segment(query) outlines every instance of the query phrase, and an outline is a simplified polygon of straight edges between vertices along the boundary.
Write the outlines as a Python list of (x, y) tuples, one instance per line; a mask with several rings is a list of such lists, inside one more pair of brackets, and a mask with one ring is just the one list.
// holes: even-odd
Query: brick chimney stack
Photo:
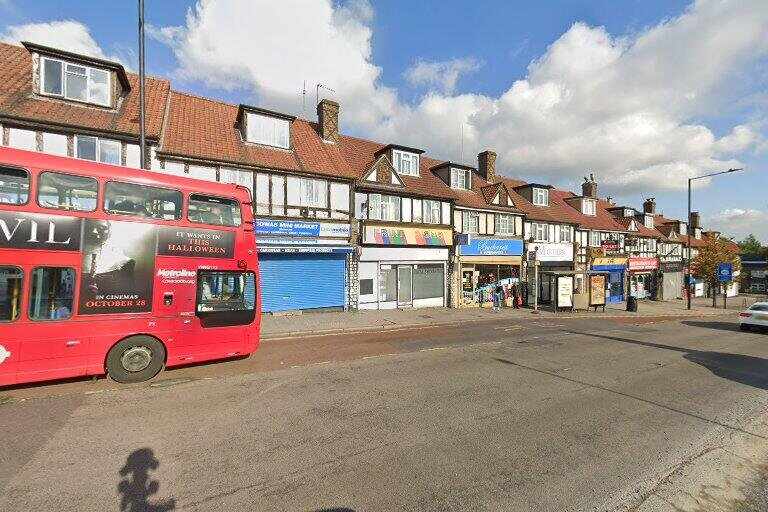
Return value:
[(321, 136), (323, 140), (330, 142), (339, 142), (339, 113), (340, 107), (338, 103), (328, 99), (323, 99), (318, 103), (317, 108), (318, 122)]
[(486, 150), (478, 154), (478, 174), (490, 183), (494, 183), (497, 181), (495, 169), (495, 164), (497, 155), (494, 151)]
[(582, 195), (589, 198), (598, 199), (598, 186), (593, 174), (590, 173), (589, 177), (584, 177), (585, 181), (582, 185)]
[(700, 213), (695, 211), (690, 212), (689, 227), (691, 230), (696, 229), (701, 227), (700, 220)]
[(649, 214), (654, 215), (655, 213), (656, 207), (655, 198), (651, 197), (645, 200), (643, 204), (643, 210), (645, 214)]

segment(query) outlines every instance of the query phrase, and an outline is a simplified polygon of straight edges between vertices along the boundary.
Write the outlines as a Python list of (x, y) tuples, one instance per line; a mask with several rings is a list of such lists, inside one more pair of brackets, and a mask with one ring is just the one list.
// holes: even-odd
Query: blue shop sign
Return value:
[(259, 219), (254, 222), (256, 235), (271, 235), (305, 237), (337, 237), (344, 238), (350, 236), (350, 225), (347, 223), (329, 223), (283, 220), (271, 220)]
[(473, 238), (469, 244), (459, 246), (459, 253), (463, 256), (521, 256), (523, 253), (523, 241), (514, 239), (483, 239)]

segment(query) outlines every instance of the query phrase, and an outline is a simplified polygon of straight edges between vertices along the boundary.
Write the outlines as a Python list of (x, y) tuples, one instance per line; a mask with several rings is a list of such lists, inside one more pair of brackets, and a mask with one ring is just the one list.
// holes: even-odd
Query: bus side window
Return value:
[(201, 318), (204, 327), (209, 326), (223, 326), (246, 325), (252, 322), (255, 316), (256, 293), (255, 276), (254, 272), (222, 271), (214, 271), (200, 270), (198, 274), (198, 285), (196, 311), (197, 316)]
[(21, 205), (27, 203), (29, 196), (29, 192), (30, 180), (29, 175), (26, 171), (19, 169), (2, 167), (0, 170), (0, 203), (5, 204)]
[(157, 187), (153, 187), (128, 183), (108, 182), (105, 188), (104, 210), (110, 213), (166, 220), (177, 220), (181, 218), (182, 195), (179, 191)]
[(33, 320), (64, 320), (70, 318), (72, 314), (75, 280), (75, 272), (72, 268), (49, 267), (38, 267), (32, 271), (32, 285), (30, 290), (29, 313), (29, 318)]
[(97, 179), (52, 172), (42, 172), (40, 176), (37, 195), (38, 205), (47, 208), (64, 209), (78, 211), (94, 211), (97, 205), (98, 183)]
[(11, 266), (0, 266), (0, 322), (4, 322), (15, 321), (19, 316), (20, 312), (23, 276), (23, 272), (20, 268)]
[(189, 208), (188, 217), (191, 222), (225, 226), (240, 226), (241, 222), (241, 216), (240, 203), (235, 200), (197, 194), (191, 194), (189, 200)]

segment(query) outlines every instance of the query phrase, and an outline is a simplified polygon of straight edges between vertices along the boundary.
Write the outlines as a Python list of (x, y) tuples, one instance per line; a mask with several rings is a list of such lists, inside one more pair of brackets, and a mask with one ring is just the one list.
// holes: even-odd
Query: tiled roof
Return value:
[(565, 200), (580, 197), (570, 192), (561, 191), (556, 189), (550, 191), (550, 198), (553, 194), (563, 199), (564, 206), (570, 209), (569, 213), (578, 220), (579, 227), (585, 229), (604, 231), (625, 231), (625, 229), (608, 210), (611, 206), (609, 202), (603, 199), (596, 199), (596, 215), (593, 216), (584, 214), (579, 211), (577, 201), (569, 201)]
[(159, 153), (163, 155), (201, 159), (232, 164), (350, 178), (356, 177), (335, 145), (323, 142), (317, 132), (314, 124), (298, 118), (291, 123), (291, 137), (292, 149), (284, 149), (243, 142), (239, 131), (235, 126), (239, 106), (179, 92), (171, 91), (168, 119)]
[(457, 206), (490, 210), (509, 213), (524, 213), (521, 209), (516, 207), (492, 204), (493, 200), (500, 191), (507, 191), (513, 203), (516, 205), (516, 197), (509, 193), (506, 187), (503, 183), (489, 183), (477, 174), (473, 174), (471, 180), (472, 190), (464, 190), (450, 189), (455, 197)]
[[(433, 174), (431, 168), (443, 162), (421, 155), (419, 159), (420, 169), (418, 177), (399, 174), (405, 189), (400, 188), (403, 192), (422, 197), (433, 197), (448, 200), (456, 199), (454, 193), (440, 178)], [(359, 180), (363, 178), (376, 160), (375, 154), (387, 144), (341, 135), (339, 145), (340, 152), (353, 173)], [(393, 188), (376, 183), (358, 181), (358, 187), (369, 189), (380, 189), (393, 192)]]
[[(127, 73), (131, 89), (116, 110), (79, 104), (64, 100), (39, 96), (33, 92), (32, 79), (32, 56), (25, 48), (0, 42), (0, 115), (27, 121), (61, 125), (65, 127), (76, 128), (129, 135), (139, 137), (138, 106), (139, 87), (137, 74)], [(146, 82), (146, 109), (147, 117), (146, 128), (148, 137), (157, 139), (160, 135), (166, 103), (170, 88), (169, 80), (147, 77)]]
[(627, 232), (629, 229), (630, 221), (634, 220), (638, 231), (633, 231), (629, 233), (631, 233), (637, 236), (660, 239), (660, 233), (654, 229), (650, 229), (645, 226), (642, 222), (633, 217), (625, 217), (616, 220), (625, 228)]

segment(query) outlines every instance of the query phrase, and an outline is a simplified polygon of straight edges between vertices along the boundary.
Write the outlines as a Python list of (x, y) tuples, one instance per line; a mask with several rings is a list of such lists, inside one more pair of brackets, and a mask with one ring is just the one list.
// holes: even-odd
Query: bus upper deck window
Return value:
[(38, 202), (41, 206), (46, 208), (65, 209), (79, 211), (92, 211), (96, 209), (98, 189), (98, 181), (93, 178), (50, 172), (43, 172), (40, 176), (38, 191)]
[(197, 194), (191, 194), (189, 201), (189, 220), (194, 222), (226, 226), (239, 226), (241, 223), (241, 212), (239, 202), (235, 200)]
[(24, 204), (28, 201), (29, 195), (29, 187), (30, 181), (28, 173), (24, 170), (11, 168), (0, 168), (0, 203), (5, 204), (10, 204), (19, 205)]
[(0, 266), (0, 322), (14, 321), (18, 318), (21, 304), (21, 296), (23, 273), (21, 269), (11, 266)]
[(180, 192), (175, 190), (127, 183), (107, 182), (105, 189), (104, 209), (108, 212), (123, 215), (127, 215), (166, 220), (177, 220), (181, 218), (181, 212), (182, 196)]

